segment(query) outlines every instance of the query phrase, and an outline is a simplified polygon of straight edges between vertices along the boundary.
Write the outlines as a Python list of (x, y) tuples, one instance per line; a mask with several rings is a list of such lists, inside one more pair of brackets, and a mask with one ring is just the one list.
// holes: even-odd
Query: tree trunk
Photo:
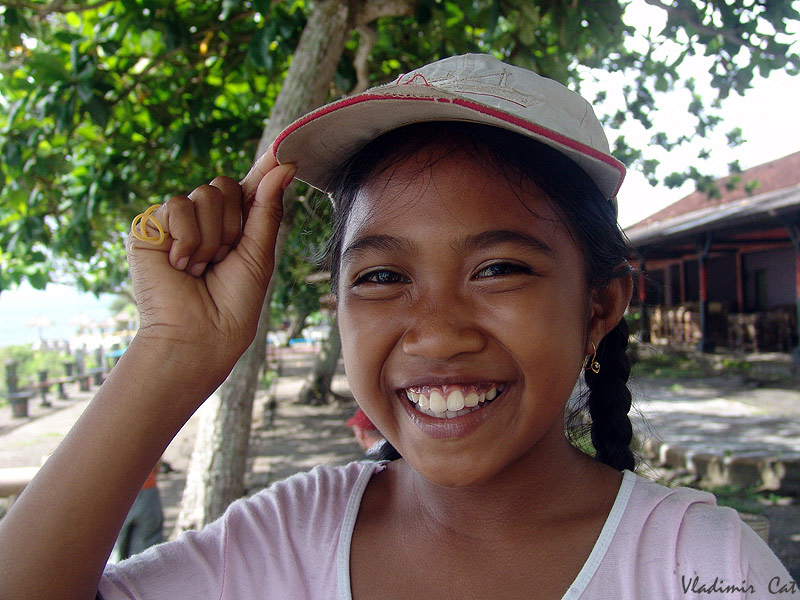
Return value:
[(307, 319), (310, 313), (308, 309), (304, 309), (297, 313), (293, 319), (290, 326), (287, 331), (287, 336), (285, 344), (288, 347), (290, 341), (302, 335), (302, 331), (305, 327)]
[(341, 351), (341, 340), (338, 328), (338, 324), (333, 322), (329, 336), (323, 343), (320, 351), (315, 358), (311, 371), (298, 396), (298, 403), (309, 405), (322, 405), (328, 403), (329, 395), (332, 381)]
[[(182, 502), (181, 514), (176, 525), (176, 531), (201, 527), (221, 515), (227, 505), (244, 493), (244, 477), (248, 452), (252, 411), (259, 374), (265, 363), (270, 301), (275, 278), (268, 288), (255, 340), (237, 363), (232, 372), (214, 396), (205, 403)], [(418, 0), (399, 2), (384, 0), (366, 0), (361, 2), (342, 0), (326, 0), (317, 3), (304, 29), (287, 75), (260, 140), (257, 155), (262, 154), (280, 131), (292, 121), (324, 103), (347, 39), (354, 26), (382, 16), (410, 14)], [(296, 197), (289, 188), (284, 196), (285, 215), (276, 247), (276, 263), (280, 260), (291, 223), (286, 217), (296, 209)]]
[[(266, 362), (266, 333), (269, 328), (270, 315), (269, 302), (277, 277), (270, 281), (259, 319), (258, 332), (252, 344), (235, 365), (233, 370), (222, 386), (199, 409), (200, 420), (196, 440), (187, 475), (180, 513), (175, 526), (175, 534), (190, 529), (198, 529), (217, 518), (231, 502), (245, 493), (244, 481), (249, 445), (253, 407), (259, 375)], [(293, 187), (285, 192), (285, 210), (276, 245), (276, 258), (285, 246), (297, 208)]]

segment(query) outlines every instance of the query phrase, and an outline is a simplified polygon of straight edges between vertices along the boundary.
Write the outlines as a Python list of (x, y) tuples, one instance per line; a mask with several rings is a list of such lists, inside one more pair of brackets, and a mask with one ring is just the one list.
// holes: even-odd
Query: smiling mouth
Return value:
[(497, 398), (505, 389), (505, 384), (491, 383), (489, 384), (467, 385), (433, 385), (415, 386), (402, 390), (417, 411), (432, 417), (442, 419), (451, 419), (480, 410)]

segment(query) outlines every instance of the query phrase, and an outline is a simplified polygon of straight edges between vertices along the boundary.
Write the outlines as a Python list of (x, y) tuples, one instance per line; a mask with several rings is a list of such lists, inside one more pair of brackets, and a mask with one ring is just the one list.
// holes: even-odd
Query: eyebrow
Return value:
[(368, 235), (358, 238), (343, 251), (340, 263), (345, 264), (352, 260), (358, 255), (370, 251), (374, 251), (386, 253), (407, 252), (414, 252), (416, 247), (410, 240), (393, 236), (382, 234), (376, 234), (372, 235)]
[(485, 249), (509, 243), (528, 247), (534, 251), (552, 256), (554, 252), (550, 246), (539, 238), (523, 232), (503, 229), (505, 230), (491, 230), (472, 235), (466, 236), (457, 241), (453, 246), (454, 250), (464, 251), (478, 249)]
[[(551, 256), (555, 253), (550, 246), (538, 238), (529, 234), (512, 230), (492, 230), (466, 236), (455, 242), (452, 246), (454, 250), (463, 252), (470, 250), (490, 248), (508, 243), (525, 246), (537, 252)], [(341, 264), (346, 264), (360, 254), (371, 251), (387, 253), (407, 253), (416, 251), (416, 245), (407, 239), (383, 234), (375, 234), (361, 237), (357, 239), (344, 250), (341, 259)]]

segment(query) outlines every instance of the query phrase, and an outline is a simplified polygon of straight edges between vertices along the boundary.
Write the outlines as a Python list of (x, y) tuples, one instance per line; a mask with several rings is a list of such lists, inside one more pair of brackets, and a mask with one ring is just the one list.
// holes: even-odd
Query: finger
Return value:
[(168, 230), (172, 239), (172, 243), (169, 253), (169, 261), (172, 266), (180, 271), (186, 269), (193, 254), (200, 243), (201, 237), (196, 218), (194, 204), (190, 198), (185, 196), (173, 196), (163, 206)]
[(222, 261), (231, 249), (238, 242), (242, 228), (242, 188), (236, 181), (230, 178), (220, 176), (211, 181), (211, 185), (219, 189), (223, 196), (220, 247), (210, 262), (215, 263)]
[(244, 259), (250, 263), (251, 268), (260, 270), (264, 280), (269, 279), (273, 266), (276, 239), (283, 212), (283, 191), (291, 182), (297, 169), (292, 163), (273, 168), (264, 175), (255, 191), (253, 203), (243, 227), (243, 234), (237, 248)]
[(248, 204), (252, 202), (254, 198), (260, 182), (266, 174), (278, 166), (277, 161), (272, 150), (271, 145), (263, 154), (256, 159), (250, 170), (241, 182), (244, 203)]
[(203, 185), (190, 192), (189, 197), (193, 203), (196, 223), (200, 238), (191, 256), (186, 269), (189, 274), (198, 277), (202, 275), (207, 265), (219, 250), (222, 230), (222, 208), (224, 201), (223, 193), (216, 187), (209, 185)]

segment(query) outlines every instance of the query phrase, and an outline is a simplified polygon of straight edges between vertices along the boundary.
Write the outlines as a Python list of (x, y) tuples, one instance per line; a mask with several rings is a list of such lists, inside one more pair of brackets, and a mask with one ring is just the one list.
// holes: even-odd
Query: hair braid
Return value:
[(631, 407), (631, 394), (627, 386), (630, 368), (626, 352), (628, 344), (628, 325), (623, 318), (602, 340), (597, 350), (597, 359), (602, 366), (598, 374), (590, 370), (585, 371), (585, 380), (589, 390), (587, 404), (591, 418), (591, 440), (596, 452), (596, 459), (619, 470), (633, 470), (635, 466), (635, 459), (630, 447), (633, 436), (632, 425), (628, 415)]

